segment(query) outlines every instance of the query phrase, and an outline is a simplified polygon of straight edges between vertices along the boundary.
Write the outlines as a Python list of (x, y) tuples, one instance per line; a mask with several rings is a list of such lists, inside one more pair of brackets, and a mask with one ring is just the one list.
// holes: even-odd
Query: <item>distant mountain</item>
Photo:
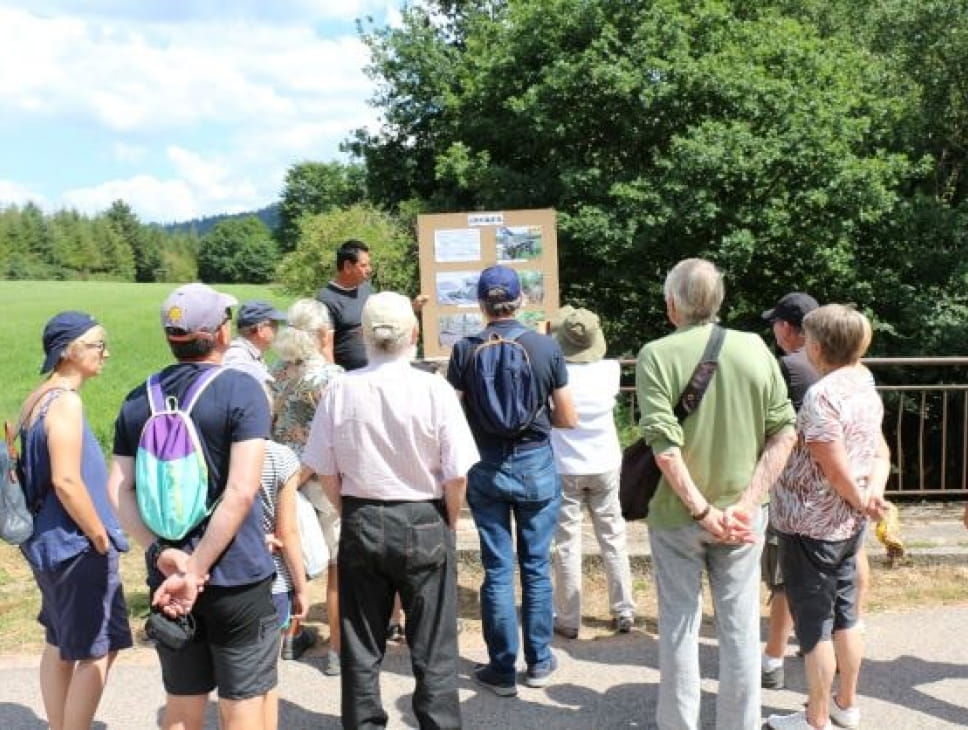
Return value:
[(260, 219), (270, 230), (274, 231), (278, 225), (279, 217), (278, 202), (258, 210), (243, 212), (235, 214), (220, 214), (194, 219), (187, 221), (164, 224), (160, 226), (166, 233), (187, 233), (193, 230), (200, 236), (204, 236), (209, 232), (219, 223), (225, 220), (244, 218), (250, 216), (254, 216)]

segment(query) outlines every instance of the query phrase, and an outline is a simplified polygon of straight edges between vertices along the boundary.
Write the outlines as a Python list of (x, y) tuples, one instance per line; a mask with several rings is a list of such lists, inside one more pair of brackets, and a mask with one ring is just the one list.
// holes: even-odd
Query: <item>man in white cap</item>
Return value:
[(108, 490), (119, 494), (120, 519), (127, 532), (144, 546), (153, 605), (170, 616), (192, 615), (196, 629), (190, 643), (178, 652), (156, 643), (167, 697), (162, 729), (203, 730), (209, 692), (218, 689), (220, 726), (227, 729), (262, 727), (266, 693), (276, 685), (279, 642), (276, 612), (270, 596), (275, 567), (265, 546), (258, 495), (265, 441), (269, 436), (270, 416), (267, 400), (247, 375), (220, 366), (231, 337), (231, 307), (237, 304), (235, 298), (198, 283), (179, 287), (163, 302), (160, 321), (176, 362), (157, 373), (163, 395), (183, 401), (195, 382), (203, 377), (211, 378), (189, 413), (200, 439), (208, 471), (210, 515), (180, 540), (162, 540), (147, 527), (140, 514), (136, 494), (135, 462), (142, 430), (152, 411), (144, 383), (126, 397), (115, 423), (114, 454)]
[(329, 383), (319, 405), (302, 458), (304, 463), (321, 477), (324, 489), (343, 516), (338, 562), (339, 598), (341, 616), (342, 712), (343, 728), (384, 727), (388, 719), (380, 700), (378, 669), (385, 652), (388, 625), (395, 593), (399, 593), (407, 616), (406, 632), (416, 683), (412, 703), (420, 728), (461, 728), (457, 680), (456, 555), (454, 534), (466, 487), (466, 474), (479, 456), (456, 394), (443, 379), (410, 366), (419, 327), (409, 299), (387, 291), (369, 296), (363, 308), (361, 326), (368, 364)]

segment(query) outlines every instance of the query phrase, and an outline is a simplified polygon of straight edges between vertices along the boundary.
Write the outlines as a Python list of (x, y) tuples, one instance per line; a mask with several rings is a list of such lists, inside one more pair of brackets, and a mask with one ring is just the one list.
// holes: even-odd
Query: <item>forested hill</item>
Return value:
[(187, 221), (164, 224), (160, 227), (167, 233), (189, 233), (193, 231), (200, 237), (204, 236), (212, 230), (219, 223), (228, 220), (241, 219), (251, 216), (255, 216), (270, 230), (275, 230), (279, 221), (279, 203), (274, 203), (256, 211), (251, 211), (232, 214), (220, 214), (198, 218)]

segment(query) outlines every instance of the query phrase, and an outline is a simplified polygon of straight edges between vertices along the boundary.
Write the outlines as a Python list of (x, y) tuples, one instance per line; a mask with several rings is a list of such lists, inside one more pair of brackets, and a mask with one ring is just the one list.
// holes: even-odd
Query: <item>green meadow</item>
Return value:
[[(105, 451), (109, 453), (113, 435), (113, 421), (120, 403), (128, 392), (146, 379), (149, 374), (173, 361), (162, 335), (160, 325), (160, 304), (177, 285), (99, 282), (1, 281), (0, 289), (0, 419), (15, 421), (24, 397), (41, 381), (39, 370), (43, 360), (42, 333), (45, 322), (57, 312), (70, 309), (89, 312), (106, 328), (110, 355), (102, 374), (86, 383), (82, 392), (86, 413)], [(295, 298), (281, 295), (269, 286), (251, 285), (219, 285), (218, 289), (232, 294), (241, 301), (256, 298), (266, 299), (284, 311)]]

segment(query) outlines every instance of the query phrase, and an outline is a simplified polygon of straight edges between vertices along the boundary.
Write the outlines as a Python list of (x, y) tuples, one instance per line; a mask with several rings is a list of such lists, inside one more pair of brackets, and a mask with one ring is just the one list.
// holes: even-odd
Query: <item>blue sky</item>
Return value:
[(277, 200), (287, 168), (298, 161), (343, 159), (338, 146), (358, 126), (378, 126), (378, 112), (366, 104), (374, 87), (363, 71), (369, 55), (356, 34), (355, 19), (371, 15), (379, 25), (397, 22), (399, 0), (30, 0), (0, 0), (0, 207), (32, 200), (48, 211), (69, 207), (91, 215), (107, 208), (114, 199), (125, 199), (143, 221), (177, 221), (210, 214), (257, 209)]

